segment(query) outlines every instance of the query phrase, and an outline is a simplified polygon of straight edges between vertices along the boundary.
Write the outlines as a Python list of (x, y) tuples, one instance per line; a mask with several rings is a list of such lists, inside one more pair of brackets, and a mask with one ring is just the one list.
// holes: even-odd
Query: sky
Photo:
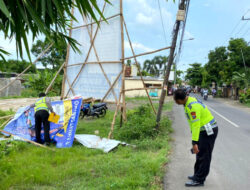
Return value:
[[(245, 14), (245, 18), (250, 18), (250, 0), (191, 0), (186, 26), (182, 52), (178, 65), (178, 69), (185, 71), (189, 66), (189, 64), (196, 62), (204, 64), (207, 62), (207, 56), (209, 51), (219, 46), (226, 46), (230, 37), (243, 37), (247, 42), (250, 41), (250, 21), (241, 21), (241, 17)], [(159, 10), (158, 0), (123, 0), (124, 16), (128, 29), (136, 54), (142, 53), (170, 46), (171, 42), (171, 36), (178, 8), (178, 0), (175, 3), (171, 0), (159, 0), (160, 4)], [(0, 45), (12, 54), (12, 55), (7, 58), (17, 59), (16, 52), (15, 41), (5, 40), (0, 32)], [(137, 58), (141, 64), (147, 59), (151, 59), (157, 55), (169, 56), (169, 50), (164, 50), (164, 51), (154, 54)], [(132, 55), (127, 38), (125, 35), (125, 57)], [(161, 9), (163, 19), (164, 29), (161, 23), (160, 10)], [(30, 44), (32, 44), (32, 39), (30, 35), (28, 38)], [(28, 60), (27, 56), (24, 52), (24, 59)], [(43, 39), (43, 36), (39, 36), (38, 39)], [(164, 31), (166, 34), (166, 39), (164, 36)], [(35, 60), (34, 55), (31, 60)], [(191, 38), (195, 40), (187, 40)]]

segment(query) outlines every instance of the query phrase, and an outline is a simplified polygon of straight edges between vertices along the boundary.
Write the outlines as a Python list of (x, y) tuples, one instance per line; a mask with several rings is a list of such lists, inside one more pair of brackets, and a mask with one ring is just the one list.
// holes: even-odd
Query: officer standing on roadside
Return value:
[(189, 186), (203, 186), (210, 169), (210, 165), (212, 157), (212, 153), (214, 146), (215, 141), (218, 133), (218, 127), (215, 120), (213, 116), (208, 109), (206, 105), (199, 101), (195, 98), (187, 96), (183, 89), (177, 89), (174, 94), (174, 98), (175, 102), (179, 105), (184, 105), (185, 113), (187, 117), (190, 127), (192, 135), (192, 144), (193, 146), (191, 150), (196, 156), (196, 162), (194, 168), (194, 175), (187, 178), (191, 180), (184, 185)]
[(52, 109), (50, 98), (46, 97), (46, 94), (44, 93), (40, 93), (39, 95), (39, 99), (37, 100), (35, 104), (33, 104), (29, 107), (34, 107), (35, 113), (35, 123), (36, 141), (41, 144), (42, 144), (41, 135), (41, 126), (43, 123), (44, 131), (44, 139), (45, 143), (44, 144), (48, 146), (50, 145), (50, 137), (49, 133), (50, 129), (50, 122), (48, 121), (49, 115), (49, 111), (52, 113), (54, 113), (53, 108)]

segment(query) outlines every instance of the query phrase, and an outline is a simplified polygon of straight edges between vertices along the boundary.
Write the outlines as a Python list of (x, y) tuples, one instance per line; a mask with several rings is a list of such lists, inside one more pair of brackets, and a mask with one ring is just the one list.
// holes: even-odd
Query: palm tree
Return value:
[[(83, 14), (87, 16), (91, 16), (97, 22), (97, 15), (94, 13), (97, 12), (103, 19), (103, 15), (97, 5), (97, 0), (30, 0), (0, 0), (0, 32), (3, 32), (5, 39), (11, 39), (15, 38), (16, 44), (17, 53), (22, 57), (23, 53), (22, 42), (24, 45), (30, 60), (29, 45), (27, 39), (27, 34), (30, 33), (32, 34), (33, 40), (40, 34), (44, 34), (48, 40), (56, 45), (58, 41), (63, 41), (70, 44), (74, 50), (77, 50), (77, 42), (73, 39), (66, 35), (67, 33), (67, 28), (69, 28), (71, 19), (77, 20), (76, 19), (71, 12), (71, 8), (76, 8)], [(9, 54), (0, 46), (0, 55), (4, 60), (3, 54)], [(104, 0), (108, 3), (110, 1)]]
[(144, 63), (143, 70), (154, 76), (160, 77), (159, 76), (164, 73), (166, 62), (167, 64), (167, 57), (165, 56), (156, 56), (151, 60), (146, 60)]

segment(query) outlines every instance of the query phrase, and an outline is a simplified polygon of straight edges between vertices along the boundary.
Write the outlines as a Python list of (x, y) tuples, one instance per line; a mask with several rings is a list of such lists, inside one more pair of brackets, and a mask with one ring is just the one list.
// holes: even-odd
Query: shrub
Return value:
[(127, 121), (122, 128), (118, 129), (114, 135), (115, 135), (117, 139), (122, 140), (127, 142), (131, 142), (133, 140), (140, 140), (148, 138), (152, 138), (156, 137), (158, 133), (163, 129), (161, 128), (168, 128), (167, 131), (170, 131), (170, 122), (167, 118), (163, 118), (160, 124), (161, 124), (160, 131), (155, 130), (156, 123), (155, 116), (152, 112), (152, 108), (148, 105), (142, 105), (134, 110), (127, 113)]

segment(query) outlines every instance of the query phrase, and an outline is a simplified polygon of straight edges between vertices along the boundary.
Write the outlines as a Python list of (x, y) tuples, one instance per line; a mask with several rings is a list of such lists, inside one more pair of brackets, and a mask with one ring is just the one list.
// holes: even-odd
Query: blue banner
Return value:
[[(72, 146), (77, 125), (81, 107), (82, 99), (71, 99), (73, 100), (58, 101), (52, 102), (52, 107), (56, 114), (61, 116), (57, 124), (53, 123), (50, 123), (50, 137), (52, 141), (56, 143), (56, 147), (61, 148), (68, 147)], [(17, 112), (12, 120), (5, 126), (4, 131), (8, 132), (28, 140), (36, 141), (35, 128), (35, 117), (34, 108), (27, 107), (23, 108), (20, 108)], [(44, 131), (42, 125), (41, 137), (43, 141), (44, 138)]]

